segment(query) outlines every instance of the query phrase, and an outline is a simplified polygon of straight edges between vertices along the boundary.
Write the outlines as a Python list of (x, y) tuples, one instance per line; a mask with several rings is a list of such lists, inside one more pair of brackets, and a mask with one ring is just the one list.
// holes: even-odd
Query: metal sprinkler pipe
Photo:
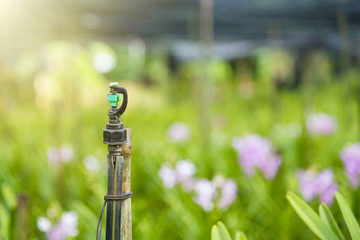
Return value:
[[(101, 239), (103, 217), (105, 207), (107, 203), (106, 226), (106, 240), (121, 240), (122, 201), (132, 196), (132, 192), (130, 191), (123, 193), (123, 169), (124, 157), (122, 153), (123, 149), (123, 145), (127, 143), (127, 131), (120, 119), (120, 117), (126, 109), (128, 100), (127, 92), (125, 88), (117, 86), (119, 83), (110, 83), (110, 92), (107, 96), (107, 99), (110, 103), (111, 108), (108, 113), (109, 121), (106, 125), (106, 128), (103, 132), (103, 142), (108, 145), (108, 153), (107, 157), (108, 167), (108, 186), (107, 195), (105, 195), (103, 208), (100, 217), (97, 228), (97, 240)], [(123, 96), (122, 105), (117, 109), (118, 104), (121, 99), (121, 95)]]

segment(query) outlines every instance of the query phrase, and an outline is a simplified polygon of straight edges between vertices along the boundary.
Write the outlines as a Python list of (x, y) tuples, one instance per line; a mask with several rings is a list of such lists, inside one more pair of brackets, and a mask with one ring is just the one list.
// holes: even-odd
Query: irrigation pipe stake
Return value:
[[(107, 194), (104, 198), (104, 202), (97, 228), (97, 234), (96, 239), (100, 240), (102, 233), (102, 225), (105, 207), (107, 203), (106, 214), (106, 240), (132, 240), (131, 209), (131, 199), (132, 193), (130, 188), (131, 158), (132, 147), (131, 142), (131, 129), (124, 127), (120, 119), (120, 117), (126, 109), (128, 100), (128, 97), (126, 89), (118, 86), (118, 83), (110, 83), (110, 92), (107, 96), (107, 99), (110, 103), (111, 108), (108, 113), (109, 121), (106, 125), (106, 128), (103, 132), (103, 142), (108, 145), (108, 150), (109, 152), (107, 156), (108, 168), (108, 187)], [(121, 106), (117, 108), (122, 95), (123, 98)]]

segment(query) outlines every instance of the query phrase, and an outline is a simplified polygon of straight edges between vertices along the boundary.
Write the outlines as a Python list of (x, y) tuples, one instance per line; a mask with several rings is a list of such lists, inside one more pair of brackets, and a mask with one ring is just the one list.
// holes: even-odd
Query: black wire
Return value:
[[(107, 203), (107, 201), (121, 201), (128, 198), (132, 197), (133, 193), (131, 191), (126, 193), (125, 193), (121, 195), (105, 195), (104, 198), (104, 202), (100, 216), (97, 226), (97, 231), (96, 240), (101, 240), (102, 234), (103, 219), (104, 211), (105, 207)], [(100, 228), (100, 235), (99, 232), (99, 226)]]

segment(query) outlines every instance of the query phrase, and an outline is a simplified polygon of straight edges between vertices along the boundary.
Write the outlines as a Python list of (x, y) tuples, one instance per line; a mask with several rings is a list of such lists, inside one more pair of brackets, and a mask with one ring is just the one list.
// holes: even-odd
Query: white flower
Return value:
[(60, 164), (62, 162), (68, 162), (72, 160), (74, 156), (74, 152), (71, 146), (63, 146), (59, 149), (53, 146), (54, 147), (50, 147), (47, 151), (47, 156), (50, 164), (55, 165), (55, 166)]
[(37, 220), (37, 226), (40, 231), (45, 232), (49, 231), (51, 227), (51, 223), (50, 220), (44, 217), (38, 217)]
[(238, 189), (236, 184), (234, 180), (230, 179), (229, 179), (225, 181), (224, 181), (222, 186), (221, 187), (221, 197), (218, 204), (220, 209), (226, 209), (236, 198)]
[(59, 157), (58, 151), (56, 147), (50, 147), (47, 151), (47, 155), (49, 163), (52, 164), (58, 164), (60, 160), (60, 155)]
[(190, 132), (187, 126), (183, 123), (180, 122), (176, 122), (170, 126), (167, 133), (168, 137), (168, 139), (172, 142), (183, 142), (189, 139), (190, 135)]
[(201, 180), (197, 181), (194, 187), (194, 190), (196, 194), (194, 198), (194, 201), (198, 204), (206, 211), (212, 211), (214, 207), (214, 202), (213, 202), (216, 196), (216, 189), (213, 183), (207, 179), (199, 179)]
[(72, 148), (69, 146), (64, 146), (60, 148), (59, 153), (60, 157), (63, 162), (69, 162), (74, 157), (74, 153)]
[(329, 135), (334, 133), (337, 129), (337, 121), (335, 117), (333, 116), (322, 113), (318, 113), (309, 116), (306, 121), (306, 125), (308, 130), (311, 135)]
[(84, 164), (87, 170), (91, 171), (92, 172), (98, 172), (100, 167), (100, 164), (97, 158), (93, 156), (89, 156), (84, 159)]
[(177, 162), (174, 169), (170, 166), (167, 164), (163, 164), (159, 171), (159, 176), (163, 181), (164, 185), (169, 188), (170, 188), (174, 187), (177, 183), (181, 183), (183, 187), (186, 192), (190, 192), (192, 189), (194, 185), (194, 179), (192, 178), (195, 172), (196, 172), (196, 168), (194, 164), (189, 160), (182, 160)]
[(76, 213), (77, 212), (64, 212), (62, 215), (60, 220), (56, 225), (52, 226), (51, 225), (50, 221), (46, 218), (42, 217), (37, 218), (37, 225), (40, 231), (41, 231), (45, 232), (48, 240), (64, 240), (68, 237), (75, 237), (78, 235), (78, 231), (77, 227), (78, 223), (78, 217)]
[(78, 235), (78, 231), (77, 227), (78, 223), (78, 218), (76, 213), (74, 212), (64, 212), (58, 224), (51, 228), (50, 230), (46, 232), (48, 240), (64, 240), (68, 237), (75, 237)]
[(170, 188), (174, 187), (176, 184), (176, 173), (173, 169), (166, 165), (163, 165), (160, 169), (158, 173), (159, 176), (162, 180), (165, 186), (165, 187)]
[(190, 178), (195, 174), (196, 170), (196, 168), (194, 164), (189, 160), (181, 160), (176, 163), (175, 169), (177, 177), (177, 181), (181, 182), (182, 181), (188, 180)]
[(93, 62), (95, 69), (101, 73), (105, 73), (109, 72), (114, 69), (114, 68), (116, 65), (116, 60), (114, 56), (108, 53), (104, 52), (96, 55)]
[(76, 213), (77, 212), (64, 212), (61, 218), (60, 222), (63, 226), (64, 232), (64, 234), (68, 236), (73, 237), (77, 236), (78, 232), (77, 228), (78, 222), (78, 217)]

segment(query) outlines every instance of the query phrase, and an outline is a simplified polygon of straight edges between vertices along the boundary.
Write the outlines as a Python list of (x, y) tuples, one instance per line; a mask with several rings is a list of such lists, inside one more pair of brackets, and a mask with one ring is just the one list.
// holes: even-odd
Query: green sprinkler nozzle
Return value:
[(117, 93), (113, 94), (109, 94), (107, 95), (107, 99), (110, 103), (110, 106), (115, 107), (117, 107), (119, 102), (121, 99), (121, 94)]
[[(121, 99), (121, 94), (117, 93), (112, 93), (107, 95), (107, 100), (110, 102), (110, 106), (115, 107), (117, 107), (119, 102)], [(118, 82), (113, 82), (109, 84), (111, 86), (109, 87), (116, 86), (118, 85)]]

